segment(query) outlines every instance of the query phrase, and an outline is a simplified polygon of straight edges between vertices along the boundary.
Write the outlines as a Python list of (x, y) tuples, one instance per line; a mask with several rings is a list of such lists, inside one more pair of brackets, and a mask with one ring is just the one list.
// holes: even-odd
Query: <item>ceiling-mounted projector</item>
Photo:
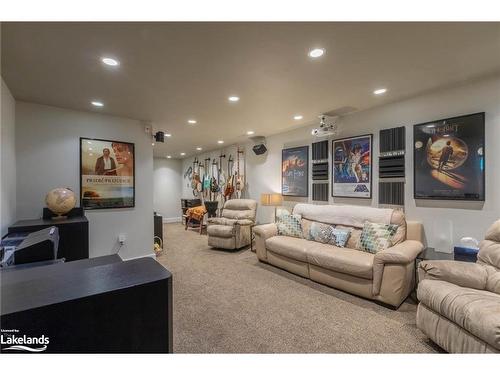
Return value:
[(322, 115), (318, 117), (320, 118), (320, 123), (319, 127), (312, 130), (311, 134), (317, 137), (324, 137), (336, 135), (338, 132), (338, 128), (337, 121), (339, 117), (337, 116), (330, 116)]

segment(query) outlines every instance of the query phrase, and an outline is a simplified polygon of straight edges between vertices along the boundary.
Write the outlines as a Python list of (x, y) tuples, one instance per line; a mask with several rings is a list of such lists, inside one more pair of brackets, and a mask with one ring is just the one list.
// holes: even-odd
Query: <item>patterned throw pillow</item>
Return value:
[(345, 247), (351, 234), (351, 230), (347, 229), (344, 229), (334, 228), (333, 233), (335, 237), (335, 242), (336, 246), (341, 247)]
[(288, 236), (292, 237), (303, 238), (301, 223), (301, 215), (291, 214), (282, 213), (281, 215), (276, 217), (276, 223), (278, 231), (278, 235)]
[(307, 239), (309, 240), (318, 242), (326, 244), (335, 244), (334, 226), (317, 222), (312, 222), (310, 225), (309, 234)]
[(312, 222), (309, 233), (308, 239), (314, 241), (322, 243), (327, 244), (335, 245), (339, 247), (345, 247), (347, 241), (350, 235), (350, 229), (338, 229), (331, 225), (316, 222)]
[(388, 248), (392, 246), (392, 239), (398, 228), (398, 226), (394, 224), (384, 224), (365, 222), (360, 238), (360, 250), (372, 253), (376, 253), (380, 251)]

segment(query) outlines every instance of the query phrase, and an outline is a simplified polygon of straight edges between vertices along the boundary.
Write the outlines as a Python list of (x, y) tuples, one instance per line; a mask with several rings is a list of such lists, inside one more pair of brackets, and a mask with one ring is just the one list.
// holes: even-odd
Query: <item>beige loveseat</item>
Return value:
[(455, 261), (422, 261), (419, 266), (419, 274), (418, 297), (420, 301), (417, 311), (417, 326), (431, 339), (445, 350), (452, 353), (500, 353), (500, 219), (489, 228), (484, 239), (480, 244), (480, 249), (476, 263), (471, 263)]
[[(415, 258), (422, 250), (422, 224), (415, 222), (406, 222), (404, 214), (397, 210), (355, 206), (296, 204), (292, 213), (302, 215), (303, 229), (307, 228), (305, 220), (314, 221), (335, 225), (339, 228), (348, 227), (352, 229), (352, 234), (345, 248), (294, 237), (278, 236), (277, 225), (273, 223), (258, 226), (253, 229), (256, 236), (256, 253), (259, 260), (321, 283), (367, 298), (379, 301), (397, 307), (405, 300), (413, 288), (415, 271)], [(360, 234), (365, 221), (400, 225), (394, 237), (394, 246), (374, 254), (358, 250)]]
[(249, 199), (234, 199), (226, 201), (220, 217), (208, 218), (207, 235), (208, 233), (208, 245), (215, 248), (232, 250), (241, 248), (250, 244), (251, 232), (251, 227), (255, 222), (257, 202)]

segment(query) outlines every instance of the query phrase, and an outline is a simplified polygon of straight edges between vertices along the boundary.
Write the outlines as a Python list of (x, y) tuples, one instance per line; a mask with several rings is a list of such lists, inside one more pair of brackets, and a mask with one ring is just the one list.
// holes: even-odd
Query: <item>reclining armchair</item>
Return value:
[(251, 240), (251, 226), (255, 224), (257, 202), (249, 199), (235, 199), (225, 202), (220, 218), (209, 218), (207, 227), (208, 239), (208, 245), (215, 248), (219, 248), (231, 250), (241, 248), (250, 244)]
[(457, 261), (422, 261), (419, 266), (419, 282), (417, 294), (420, 302), (417, 311), (417, 327), (421, 330), (433, 341), (448, 352), (455, 353), (500, 353), (500, 219), (489, 228), (484, 239), (481, 243), (476, 264)]

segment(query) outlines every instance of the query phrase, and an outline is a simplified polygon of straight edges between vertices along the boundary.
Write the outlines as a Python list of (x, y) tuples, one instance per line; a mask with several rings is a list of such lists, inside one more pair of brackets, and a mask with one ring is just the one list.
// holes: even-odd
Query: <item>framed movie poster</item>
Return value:
[(414, 199), (462, 200), (485, 201), (485, 173), (484, 169), (485, 161), (485, 116), (484, 112), (414, 125)]
[(287, 196), (291, 196), (308, 197), (308, 189), (309, 181), (308, 177), (309, 159), (309, 146), (302, 146), (304, 147), (299, 147), (284, 149), (282, 151), (282, 195)]
[(332, 167), (332, 197), (371, 198), (372, 196), (372, 134), (358, 136), (340, 139), (332, 141), (332, 155), (333, 160)]
[(134, 144), (120, 141), (113, 141), (98, 139), (80, 138), (80, 190), (81, 208), (88, 209), (123, 208), (135, 206), (135, 171)]

